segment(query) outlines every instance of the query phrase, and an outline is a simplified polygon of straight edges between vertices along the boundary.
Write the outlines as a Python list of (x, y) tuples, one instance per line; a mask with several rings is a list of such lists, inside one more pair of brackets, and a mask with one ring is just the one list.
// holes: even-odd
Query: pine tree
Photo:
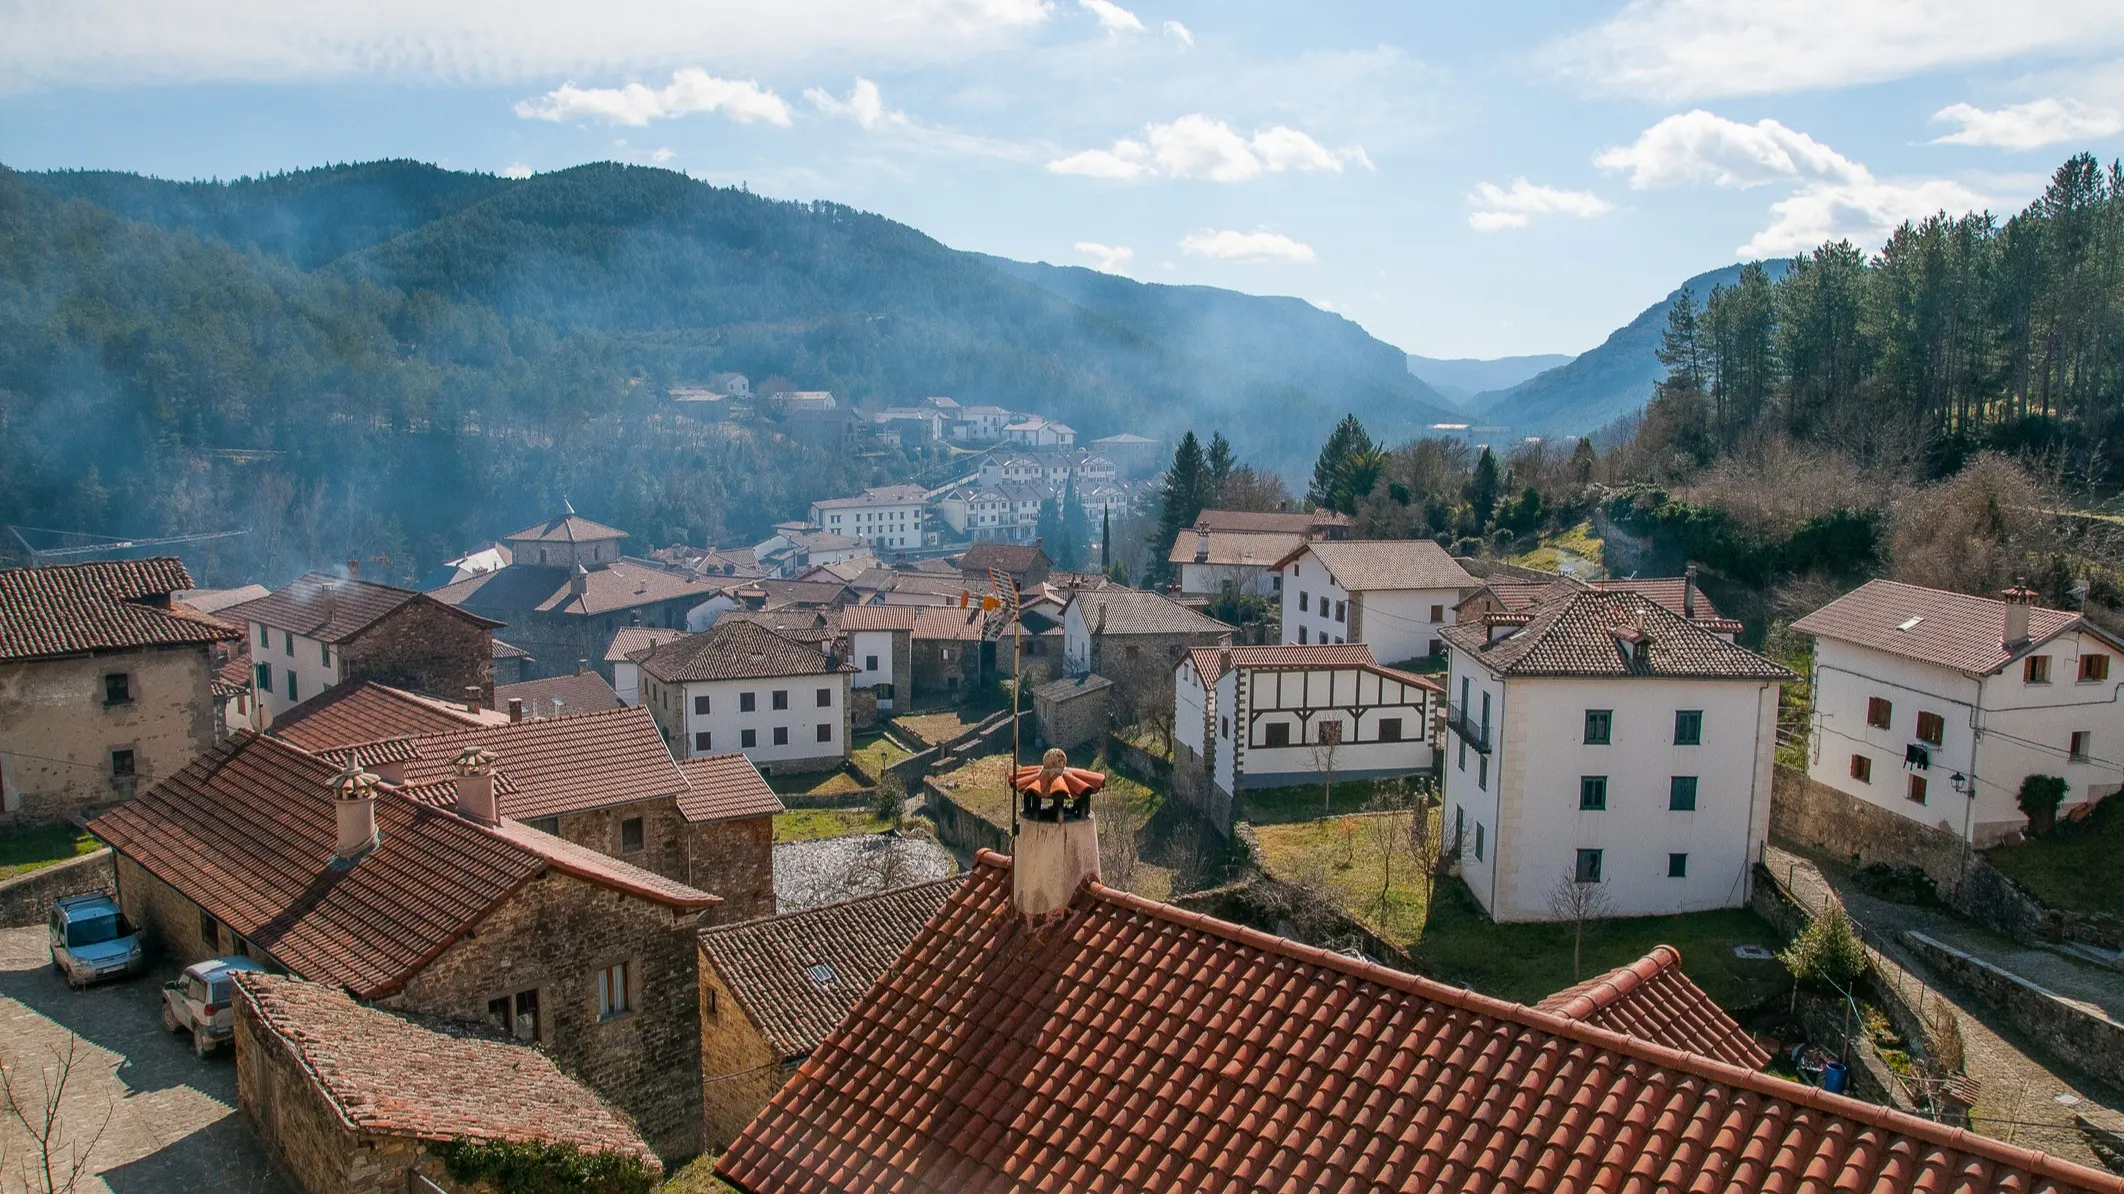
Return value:
[(1487, 526), (1495, 509), (1501, 486), (1497, 462), (1490, 448), (1485, 445), (1477, 461), (1465, 494), (1475, 513), (1479, 525)]
[(1059, 554), (1063, 549), (1062, 523), (1059, 505), (1052, 497), (1041, 500), (1036, 527), (1036, 536), (1051, 559), (1059, 560)]
[(1111, 556), (1111, 507), (1103, 507), (1100, 540), (1100, 568), (1102, 573), (1111, 575), (1113, 564)]
[(1176, 448), (1172, 464), (1164, 477), (1159, 524), (1150, 537), (1146, 579), (1155, 583), (1165, 580), (1171, 571), (1167, 556), (1181, 531), (1192, 526), (1209, 499), (1207, 465), (1202, 447), (1193, 432), (1189, 430)]
[(1224, 487), (1236, 463), (1232, 447), (1221, 432), (1213, 432), (1213, 436), (1207, 451), (1206, 466), (1209, 501), (1215, 502), (1221, 501)]
[(1089, 534), (1088, 516), (1081, 502), (1072, 477), (1066, 484), (1062, 502), (1057, 549), (1050, 554), (1059, 568), (1071, 571), (1081, 570), (1084, 564)]
[(1682, 388), (1702, 393), (1709, 385), (1708, 348), (1704, 341), (1701, 323), (1702, 310), (1692, 290), (1684, 286), (1669, 307), (1667, 326), (1663, 332), (1661, 345), (1655, 352), (1657, 359), (1669, 370), (1661, 386)]
[(1354, 454), (1373, 452), (1377, 447), (1354, 414), (1348, 414), (1334, 429), (1320, 452), (1306, 496), (1307, 504), (1313, 508), (1334, 508), (1338, 484), (1345, 478), (1347, 460)]

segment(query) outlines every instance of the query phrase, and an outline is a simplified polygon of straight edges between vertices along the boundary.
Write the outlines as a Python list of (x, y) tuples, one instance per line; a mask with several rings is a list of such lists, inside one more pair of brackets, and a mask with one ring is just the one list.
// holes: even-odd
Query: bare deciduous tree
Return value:
[(1137, 842), (1139, 821), (1128, 799), (1118, 794), (1103, 793), (1094, 800), (1094, 814), (1098, 821), (1101, 882), (1110, 887), (1135, 892), (1140, 859)]
[(1309, 749), (1311, 760), (1316, 770), (1322, 773), (1323, 780), (1323, 814), (1332, 813), (1332, 795), (1337, 758), (1342, 740), (1342, 722), (1337, 719), (1320, 723), (1315, 738)]
[[(40, 1068), (32, 1080), (21, 1067), (0, 1065), (0, 1108), (27, 1136), (30, 1144), (17, 1165), (26, 1189), (43, 1194), (71, 1194), (89, 1173), (89, 1158), (108, 1126), (115, 1111), (107, 1105), (103, 1117), (91, 1132), (76, 1131), (67, 1118), (65, 1095), (77, 1065), (86, 1063), (79, 1053), (79, 1038), (70, 1033), (64, 1047), (50, 1046), (51, 1063)], [(0, 1152), (0, 1165), (4, 1165), (5, 1155)]]
[(1575, 871), (1565, 871), (1558, 879), (1547, 895), (1548, 909), (1560, 920), (1570, 924), (1573, 934), (1573, 982), (1580, 981), (1583, 936), (1586, 921), (1603, 919), (1607, 914), (1611, 904), (1601, 884), (1596, 881), (1581, 881)]

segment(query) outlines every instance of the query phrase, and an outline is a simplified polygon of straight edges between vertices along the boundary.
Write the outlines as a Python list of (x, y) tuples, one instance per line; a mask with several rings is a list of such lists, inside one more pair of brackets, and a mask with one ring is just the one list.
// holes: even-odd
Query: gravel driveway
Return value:
[[(62, 1106), (60, 1135), (95, 1141), (79, 1191), (118, 1194), (296, 1194), (294, 1185), (271, 1165), (264, 1147), (236, 1107), (235, 1067), (228, 1049), (205, 1061), (193, 1057), (188, 1039), (164, 1033), (159, 1018), (159, 987), (175, 970), (74, 992), (50, 967), (44, 929), (0, 929), (0, 1057), (18, 1091), (36, 1100), (57, 1053), (65, 1050), (71, 1033), (79, 1039)], [(0, 1109), (0, 1144), (7, 1156), (0, 1192), (14, 1194), (25, 1189), (16, 1164), (30, 1141)]]

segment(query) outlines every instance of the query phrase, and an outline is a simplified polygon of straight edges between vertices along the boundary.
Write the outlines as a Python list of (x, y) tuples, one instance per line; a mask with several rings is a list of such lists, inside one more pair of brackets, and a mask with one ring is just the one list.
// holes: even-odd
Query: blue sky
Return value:
[(223, 177), (389, 155), (484, 171), (545, 171), (605, 158), (659, 165), (777, 197), (833, 199), (906, 221), (954, 247), (1313, 300), (1409, 351), (1440, 357), (1585, 350), (1688, 275), (1748, 256), (1780, 255), (1841, 235), (1873, 246), (1894, 222), (1939, 208), (2016, 210), (2071, 151), (2124, 152), (2124, 5), (2112, 0), (1818, 0), (1273, 4), (1249, 0), (799, 0), (738, 4), (698, 0), (334, 0), (0, 0), (0, 161), (17, 168), (110, 167), (179, 178)]

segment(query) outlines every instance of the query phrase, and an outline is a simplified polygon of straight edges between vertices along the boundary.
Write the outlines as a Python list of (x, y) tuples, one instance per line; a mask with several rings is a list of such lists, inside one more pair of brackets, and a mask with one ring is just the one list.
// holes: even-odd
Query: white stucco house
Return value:
[(1442, 771), (1446, 842), (1458, 842), (1462, 875), (1478, 902), (1497, 922), (1554, 920), (1548, 897), (1561, 881), (1598, 882), (1610, 916), (1660, 915), (1742, 906), (1749, 895), (1750, 869), (1768, 832), (1777, 707), (1781, 684), (1796, 678), (1784, 668), (1637, 592), (1597, 590), (1566, 578), (1528, 608), (1446, 627), (1448, 727)]
[(876, 690), (877, 709), (882, 713), (892, 712), (911, 695), (911, 638), (918, 620), (918, 606), (905, 604), (852, 605), (840, 611), (841, 626), (849, 645), (849, 663), (853, 669), (851, 687), (860, 690)]
[(1175, 765), (1200, 769), (1211, 785), (1212, 799), (1228, 810), (1233, 795), (1242, 790), (1321, 783), (1330, 766), (1339, 779), (1400, 777), (1431, 769), (1436, 758), (1429, 727), (1442, 689), (1436, 680), (1380, 666), (1363, 643), (1325, 646), (1271, 645), (1193, 648), (1175, 665)]
[(853, 669), (828, 649), (787, 638), (753, 622), (724, 617), (704, 632), (661, 644), (638, 658), (640, 703), (648, 707), (675, 756), (683, 759), (740, 751), (763, 770), (792, 771), (825, 769), (837, 765), (849, 756), (849, 693)]
[(1276, 566), (1307, 543), (1307, 535), (1295, 533), (1264, 533), (1212, 530), (1200, 526), (1178, 532), (1168, 556), (1184, 596), (1215, 597), (1229, 589), (1240, 595), (1274, 598), (1280, 595), (1283, 576)]
[(2124, 780), (2124, 672), (2115, 666), (2124, 644), (2071, 611), (2038, 608), (2035, 593), (2020, 588), (1994, 600), (1877, 579), (1802, 618), (1792, 627), (1815, 638), (1809, 777), (1840, 792), (1984, 847), (2012, 838), (2027, 826), (2017, 801), (2021, 784), (2030, 775), (2061, 776), (2068, 784), (2064, 810), (2114, 794)]
[(1371, 646), (1375, 658), (1392, 663), (1432, 656), (1440, 652), (1440, 632), (1455, 622), (1455, 606), (1479, 585), (1441, 546), (1429, 540), (1343, 540), (1306, 543), (1288, 553), (1275, 565), (1282, 578), (1282, 642), (1301, 644), (1360, 642)]
[(923, 540), (923, 515), (928, 492), (918, 485), (893, 485), (870, 488), (855, 496), (817, 501), (810, 508), (810, 524), (827, 534), (847, 537), (869, 545), (874, 549), (905, 549), (921, 547)]

